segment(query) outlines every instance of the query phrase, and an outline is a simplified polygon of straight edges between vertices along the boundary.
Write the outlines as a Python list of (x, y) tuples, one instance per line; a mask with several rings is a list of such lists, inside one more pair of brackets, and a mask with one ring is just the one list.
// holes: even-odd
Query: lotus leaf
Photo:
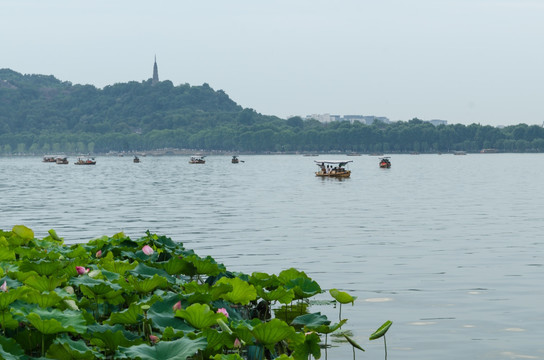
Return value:
[(274, 289), (281, 285), (280, 281), (276, 275), (270, 275), (266, 273), (258, 272), (254, 272), (251, 276), (249, 282), (257, 287), (257, 285), (258, 285), (264, 288), (270, 289)]
[(283, 284), (287, 284), (289, 281), (301, 278), (309, 279), (309, 278), (304, 272), (296, 270), (297, 269), (291, 268), (290, 269), (284, 270), (279, 274), (278, 278)]
[(214, 329), (209, 328), (202, 331), (203, 335), (207, 339), (208, 349), (213, 349), (214, 352), (220, 349), (225, 347), (232, 348), (235, 338), (234, 336), (226, 332), (220, 332)]
[(16, 360), (20, 359), (24, 356), (24, 352), (20, 345), (13, 339), (9, 339), (4, 337), (5, 336), (0, 336), (0, 358), (7, 360)]
[(274, 301), (278, 301), (283, 304), (287, 304), (291, 302), (295, 297), (295, 293), (293, 289), (287, 289), (281, 286), (269, 292), (267, 292), (264, 288), (260, 286), (256, 286), (256, 290), (259, 297), (269, 302)]
[(62, 332), (83, 333), (87, 331), (86, 323), (81, 313), (77, 311), (66, 310), (62, 311), (56, 309), (48, 310), (38, 308), (26, 316), (26, 318), (41, 334), (53, 334)]
[[(128, 261), (114, 261), (113, 256), (110, 251), (106, 256), (107, 257), (100, 262), (103, 268), (111, 272), (118, 274), (122, 276), (128, 271), (133, 270), (137, 265), (138, 267), (138, 262), (129, 263)], [(111, 256), (111, 259), (107, 258)]]
[(9, 309), (11, 304), (17, 300), (22, 299), (24, 295), (28, 290), (27, 288), (21, 287), (17, 287), (19, 288), (11, 289), (6, 292), (1, 292), (0, 290), (0, 310), (5, 310)]
[(24, 296), (24, 300), (29, 303), (37, 304), (39, 306), (43, 308), (51, 307), (58, 303), (63, 299), (54, 291), (46, 293), (42, 293), (31, 288)]
[(112, 313), (109, 319), (105, 323), (110, 325), (121, 324), (136, 324), (140, 322), (143, 317), (143, 311), (141, 308), (141, 306), (136, 303), (131, 303), (129, 308), (123, 311), (116, 313)]
[(215, 260), (212, 257), (208, 256), (205, 258), (201, 258), (195, 254), (190, 256), (185, 259), (195, 266), (197, 274), (204, 274), (209, 276), (213, 276), (217, 275), (226, 270), (223, 264), (217, 264)]
[(301, 277), (296, 279), (291, 280), (285, 284), (285, 289), (293, 289), (295, 294), (295, 299), (302, 299), (311, 297), (319, 293), (322, 291), (318, 283), (308, 278)]
[(388, 331), (392, 324), (392, 322), (388, 320), (379, 328), (372, 334), (370, 335), (369, 340), (374, 340), (379, 338), (385, 335), (387, 331)]
[(329, 291), (332, 297), (342, 304), (352, 303), (353, 304), (357, 297), (354, 297), (345, 292), (337, 290), (338, 289), (332, 289)]
[(221, 295), (221, 299), (222, 298), (233, 303), (238, 304), (247, 305), (251, 301), (257, 299), (257, 293), (255, 287), (244, 281), (238, 278), (233, 278), (231, 279), (224, 277), (218, 280), (214, 286), (218, 286), (221, 284), (227, 284), (232, 286), (232, 291)]
[(7, 247), (1, 246), (0, 249), (0, 261), (11, 261), (15, 260), (15, 252), (14, 250)]
[(309, 355), (312, 355), (314, 359), (319, 359), (321, 355), (320, 346), (320, 337), (315, 333), (313, 332), (306, 335), (298, 333), (291, 338), (299, 338), (296, 340), (291, 342), (294, 344), (290, 346), (294, 351), (292, 355), (295, 360), (305, 360), (309, 358)]
[(129, 282), (133, 287), (136, 292), (141, 293), (148, 293), (158, 288), (166, 288), (168, 283), (167, 279), (164, 277), (156, 274), (151, 278), (146, 278), (142, 280), (131, 276), (128, 278)]
[(326, 316), (319, 313), (306, 314), (296, 317), (291, 323), (291, 325), (295, 325), (304, 326), (310, 329), (316, 328), (322, 325), (329, 325), (330, 323)]
[(207, 328), (217, 323), (217, 319), (224, 318), (224, 315), (213, 312), (207, 304), (201, 304), (195, 303), (184, 309), (176, 311), (175, 316), (185, 319), (190, 325), (198, 329), (202, 329)]
[(98, 353), (87, 346), (83, 340), (74, 341), (70, 339), (61, 338), (57, 338), (53, 343), (47, 350), (47, 357), (57, 359), (71, 359), (69, 360), (84, 359), (82, 360), (90, 359), (103, 358), (102, 354)]
[(27, 227), (23, 225), (16, 225), (12, 228), (12, 232), (17, 235), (21, 238), (27, 240), (32, 240), (34, 237), (34, 232), (30, 229)]
[(207, 344), (205, 338), (200, 338), (193, 340), (186, 338), (182, 338), (174, 341), (162, 341), (153, 346), (142, 344), (137, 346), (133, 346), (128, 348), (124, 347), (119, 348), (118, 353), (125, 358), (135, 358), (143, 360), (185, 360), (192, 357), (194, 355), (199, 351), (205, 349)]
[(182, 275), (192, 276), (196, 274), (196, 267), (191, 263), (184, 259), (175, 256), (171, 258), (166, 262), (160, 263), (161, 268), (165, 270), (169, 275), (177, 275), (184, 274)]
[(345, 336), (344, 337), (353, 347), (358, 349), (364, 352), (365, 350), (350, 337), (346, 334), (345, 333), (341, 335)]
[(69, 281), (74, 285), (79, 286), (80, 290), (87, 296), (92, 298), (96, 298), (104, 295), (108, 293), (114, 291), (122, 289), (119, 285), (99, 279), (94, 279), (87, 276), (82, 276), (80, 277), (73, 278)]
[(52, 229), (48, 230), (48, 231), (50, 238), (56, 241), (61, 241), (63, 240), (59, 237), (54, 229)]
[(34, 271), (40, 275), (45, 276), (50, 276), (57, 273), (67, 265), (67, 263), (59, 261), (40, 260), (38, 261), (24, 261), (19, 264), (19, 270), (25, 272)]
[(66, 258), (72, 259), (77, 258), (88, 258), (89, 256), (86, 249), (80, 244), (76, 245), (78, 246), (73, 247), (70, 251), (65, 254)]
[(295, 333), (295, 329), (284, 322), (276, 318), (274, 318), (268, 322), (259, 324), (255, 326), (251, 332), (257, 341), (265, 346), (270, 350), (273, 350), (274, 345), (281, 341), (286, 339), (290, 337)]
[(156, 275), (163, 276), (161, 277), (167, 278), (171, 278), (169, 274), (164, 270), (153, 267), (148, 266), (144, 264), (139, 264), (132, 270), (130, 270), (130, 272), (133, 276), (137, 277), (146, 278), (150, 278)]
[[(233, 354), (217, 354), (210, 359), (217, 360), (243, 360), (243, 359), (239, 354), (235, 353)], [(293, 359), (291, 358), (284, 358), (287, 359)], [(275, 360), (279, 359), (280, 358), (276, 358)]]
[(124, 346), (126, 347), (140, 344), (144, 342), (140, 337), (130, 332), (125, 331), (124, 327), (118, 324), (114, 326), (104, 325), (98, 325), (96, 324), (88, 326), (88, 333), (84, 336), (91, 339), (91, 343), (95, 344), (102, 348), (108, 349), (110, 351), (115, 351), (120, 346)]

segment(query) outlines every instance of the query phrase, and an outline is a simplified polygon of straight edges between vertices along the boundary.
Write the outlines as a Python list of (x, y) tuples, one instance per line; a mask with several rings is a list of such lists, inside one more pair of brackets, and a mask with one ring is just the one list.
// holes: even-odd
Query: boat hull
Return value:
[(346, 178), (350, 177), (351, 172), (349, 169), (348, 171), (332, 173), (316, 172), (315, 175), (319, 177), (329, 177), (342, 178)]

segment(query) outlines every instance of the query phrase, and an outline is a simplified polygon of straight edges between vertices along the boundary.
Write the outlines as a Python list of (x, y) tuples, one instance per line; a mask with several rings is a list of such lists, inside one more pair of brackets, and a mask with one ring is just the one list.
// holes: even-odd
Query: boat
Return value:
[(51, 155), (45, 155), (43, 158), (42, 162), (53, 163), (55, 163), (57, 158), (57, 156)]
[(319, 177), (326, 177), (345, 178), (350, 177), (351, 171), (346, 169), (345, 166), (349, 163), (354, 161), (351, 160), (313, 160), (319, 168), (319, 171), (315, 172), (315, 175)]
[(454, 151), (453, 154), (456, 155), (465, 155), (468, 154), (464, 151)]
[(78, 158), (78, 159), (75, 163), (74, 161), (74, 165), (95, 165), (96, 163), (96, 162), (93, 157), (92, 159), (87, 158), (86, 160), (81, 159), (83, 158)]
[(190, 160), (189, 161), (190, 164), (203, 164), (205, 163), (204, 156), (191, 156)]
[(140, 160), (138, 156), (134, 156), (133, 162), (136, 163), (140, 163)]
[(379, 167), (382, 168), (390, 168), (391, 166), (391, 161), (390, 163), (389, 157), (382, 157), (381, 159), (380, 157)]
[(239, 163), (239, 160), (237, 156), (235, 155), (233, 155), (232, 158), (231, 163), (235, 164)]
[(67, 158), (68, 157), (57, 157), (55, 161), (57, 165), (58, 164), (68, 164), (69, 162)]

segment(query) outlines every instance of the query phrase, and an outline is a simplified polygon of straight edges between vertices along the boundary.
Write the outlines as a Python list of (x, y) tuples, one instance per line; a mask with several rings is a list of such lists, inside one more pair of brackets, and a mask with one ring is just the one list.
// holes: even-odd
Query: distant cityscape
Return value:
[[(370, 115), (334, 115), (326, 113), (327, 114), (318, 114), (306, 115), (303, 119), (308, 120), (313, 119), (323, 123), (328, 123), (338, 121), (347, 121), (353, 124), (356, 120), (357, 121), (363, 124), (370, 125), (374, 123), (375, 121), (379, 121), (388, 124), (392, 122), (387, 117)], [(435, 126), (443, 125), (447, 125), (447, 120), (434, 119), (432, 120), (422, 120), (422, 121), (431, 123)]]

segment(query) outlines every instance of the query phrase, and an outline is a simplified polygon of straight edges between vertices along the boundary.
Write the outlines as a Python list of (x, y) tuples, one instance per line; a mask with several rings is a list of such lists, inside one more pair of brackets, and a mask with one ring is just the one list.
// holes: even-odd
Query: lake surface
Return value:
[[(133, 239), (143, 236), (146, 230), (183, 242), (186, 248), (193, 249), (201, 256), (211, 255), (231, 271), (277, 273), (291, 267), (304, 271), (325, 289), (336, 288), (358, 297), (354, 306), (343, 305), (342, 317), (350, 319), (344, 327), (367, 352), (356, 354), (359, 359), (384, 359), (383, 340), (369, 341), (368, 336), (388, 319), (394, 322), (387, 335), (388, 359), (544, 359), (544, 287), (544, 154), (471, 154), (464, 156), (445, 155), (393, 155), (391, 169), (379, 169), (377, 156), (342, 156), (306, 157), (298, 155), (241, 156), (242, 164), (231, 164), (229, 156), (209, 156), (205, 165), (188, 164), (188, 157), (141, 157), (142, 163), (134, 164), (131, 157), (98, 157), (96, 166), (74, 166), (72, 157), (69, 165), (43, 164), (40, 158), (0, 158), (0, 229), (9, 230), (16, 224), (23, 224), (33, 229), (37, 238), (46, 237), (48, 229), (55, 229), (66, 243), (83, 242), (105, 235), (111, 236), (122, 231)], [(344, 180), (316, 178), (315, 159), (349, 159), (353, 177)], [(353, 358), (349, 345), (335, 343), (335, 347), (328, 350), (328, 359)], [(338, 309), (319, 305), (309, 310), (324, 313), (334, 322), (338, 321)]]

